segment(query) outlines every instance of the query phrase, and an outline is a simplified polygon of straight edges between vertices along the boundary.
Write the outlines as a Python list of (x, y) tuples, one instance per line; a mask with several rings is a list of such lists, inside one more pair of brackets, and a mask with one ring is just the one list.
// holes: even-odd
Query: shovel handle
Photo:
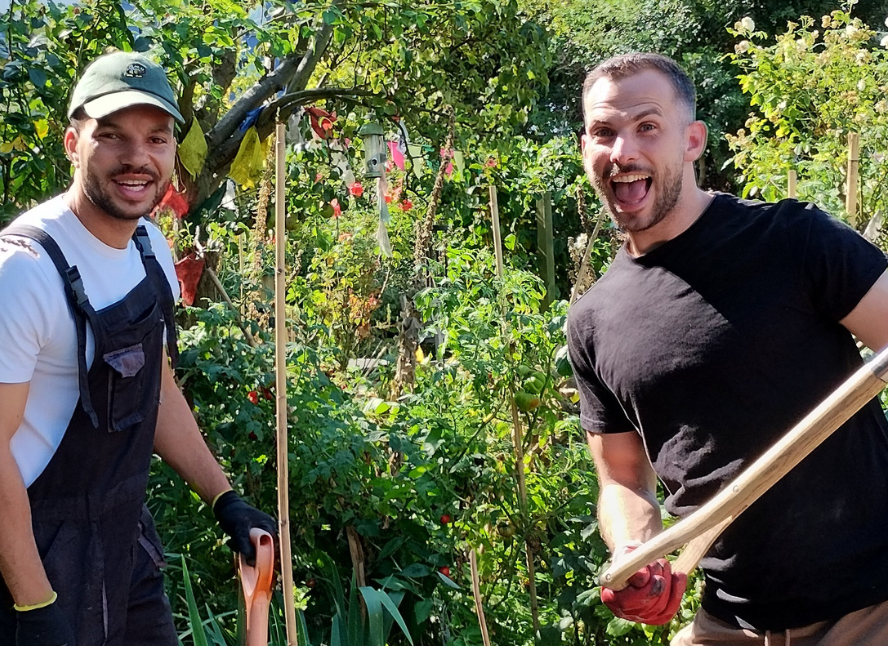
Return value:
[(239, 563), (242, 589), (244, 594), (246, 614), (246, 646), (268, 646), (268, 616), (273, 578), (274, 559), (275, 555), (273, 538), (269, 533), (254, 527), (250, 532), (250, 538), (255, 550), (255, 565), (249, 565), (243, 555), (239, 555)]
[(724, 529), (730, 523), (869, 401), (885, 388), (888, 377), (888, 349), (885, 349), (842, 384), (810, 413), (709, 501), (692, 514), (632, 551), (602, 574), (600, 584), (615, 590), (625, 589), (630, 577), (640, 568), (699, 537), (702, 541), (695, 546), (695, 553), (707, 539), (706, 550), (699, 554), (698, 560)]

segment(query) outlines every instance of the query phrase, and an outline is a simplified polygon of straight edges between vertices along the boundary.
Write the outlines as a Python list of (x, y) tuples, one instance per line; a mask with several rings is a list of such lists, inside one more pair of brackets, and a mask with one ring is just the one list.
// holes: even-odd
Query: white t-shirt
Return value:
[[(0, 241), (0, 383), (31, 383), (22, 424), (11, 440), (11, 451), (20, 469), (26, 486), (30, 486), (45, 468), (59, 445), (79, 399), (76, 327), (64, 291), (63, 281), (51, 259), (38, 244), (29, 239), (8, 237)], [(146, 276), (140, 254), (133, 241), (124, 249), (111, 248), (93, 236), (59, 196), (21, 215), (14, 223), (30, 225), (44, 230), (55, 240), (69, 264), (78, 268), (91, 305), (98, 311), (121, 300)], [(179, 298), (179, 288), (168, 243), (157, 227), (144, 218), (152, 248), (171, 285), (175, 299)], [(92, 365), (94, 341), (91, 329), (87, 326), (87, 366)]]

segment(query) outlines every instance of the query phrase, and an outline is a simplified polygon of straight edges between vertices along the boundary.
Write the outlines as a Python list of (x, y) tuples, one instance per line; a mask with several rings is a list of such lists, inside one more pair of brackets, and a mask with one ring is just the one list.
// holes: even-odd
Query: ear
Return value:
[(708, 129), (704, 122), (698, 120), (691, 123), (686, 130), (686, 147), (684, 155), (684, 161), (689, 162), (694, 162), (702, 155), (705, 150), (708, 136)]
[(75, 168), (79, 168), (80, 164), (79, 154), (77, 150), (77, 146), (79, 139), (79, 133), (74, 128), (69, 126), (66, 130), (63, 141), (67, 156), (74, 166)]

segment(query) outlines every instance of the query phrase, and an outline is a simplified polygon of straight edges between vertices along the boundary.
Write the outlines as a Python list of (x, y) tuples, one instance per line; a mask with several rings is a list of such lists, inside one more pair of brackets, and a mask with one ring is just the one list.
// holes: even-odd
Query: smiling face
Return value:
[(158, 108), (146, 105), (137, 105), (120, 110), (100, 119), (83, 119), (77, 128), (69, 127), (65, 137), (66, 150), (76, 170), (72, 190), (80, 198), (78, 202), (94, 213), (81, 215), (104, 215), (119, 221), (133, 222), (150, 213), (163, 197), (169, 185), (175, 163), (176, 147), (172, 117)]
[(673, 216), (696, 188), (692, 162), (699, 156), (705, 144), (705, 125), (692, 120), (690, 108), (680, 101), (668, 77), (655, 69), (645, 69), (635, 74), (619, 78), (600, 77), (584, 95), (585, 131), (582, 138), (584, 166), (603, 203), (618, 226), (631, 235), (652, 231)]

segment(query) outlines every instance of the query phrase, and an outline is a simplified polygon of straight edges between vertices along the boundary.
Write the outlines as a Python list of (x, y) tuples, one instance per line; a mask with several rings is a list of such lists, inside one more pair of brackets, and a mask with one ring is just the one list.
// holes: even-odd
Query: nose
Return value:
[(638, 157), (638, 149), (633, 137), (629, 135), (621, 133), (615, 137), (613, 146), (611, 151), (610, 162), (620, 165), (624, 165), (636, 161)]
[(142, 167), (148, 164), (150, 157), (147, 145), (136, 138), (129, 138), (122, 147), (121, 145), (119, 159), (120, 163), (136, 168)]

